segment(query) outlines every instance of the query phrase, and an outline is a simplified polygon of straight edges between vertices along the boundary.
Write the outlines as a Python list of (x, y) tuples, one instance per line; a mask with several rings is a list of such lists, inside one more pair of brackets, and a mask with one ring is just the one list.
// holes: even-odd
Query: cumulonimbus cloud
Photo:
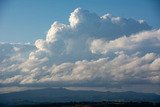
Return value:
[(129, 86), (136, 85), (141, 85), (156, 86), (160, 84), (160, 58), (158, 49), (160, 48), (160, 29), (156, 30), (151, 28), (144, 20), (138, 20), (124, 18), (113, 16), (110, 14), (106, 14), (100, 17), (96, 13), (92, 13), (87, 10), (85, 10), (77, 7), (71, 14), (69, 20), (69, 24), (63, 24), (58, 22), (54, 22), (47, 34), (45, 39), (40, 39), (36, 40), (34, 45), (24, 44), (26, 45), (18, 44), (13, 44), (1, 43), (0, 46), (0, 61), (0, 84), (3, 88), (3, 86), (45, 86), (49, 85), (54, 86), (102, 86), (115, 87), (127, 85)]

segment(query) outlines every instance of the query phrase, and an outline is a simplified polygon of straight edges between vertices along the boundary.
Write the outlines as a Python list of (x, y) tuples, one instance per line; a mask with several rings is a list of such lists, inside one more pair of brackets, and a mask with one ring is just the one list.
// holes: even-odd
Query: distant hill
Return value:
[(112, 92), (106, 91), (108, 92), (90, 91), (84, 91), (76, 90), (78, 91), (69, 90), (62, 88), (47, 88), (45, 89), (29, 90), (25, 91), (15, 92), (10, 93), (0, 94), (0, 104), (26, 104), (39, 103), (50, 102), (48, 103), (63, 102), (91, 102), (110, 101), (120, 101), (125, 102), (130, 101), (139, 102), (143, 101), (148, 102), (160, 102), (160, 95), (155, 94), (151, 93), (145, 93), (129, 92), (131, 91), (125, 92)]

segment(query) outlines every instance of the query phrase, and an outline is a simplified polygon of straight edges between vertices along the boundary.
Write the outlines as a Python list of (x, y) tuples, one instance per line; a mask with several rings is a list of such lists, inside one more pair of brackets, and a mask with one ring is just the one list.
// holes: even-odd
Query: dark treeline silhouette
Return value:
[(74, 102), (58, 103), (45, 103), (29, 104), (19, 104), (21, 105), (16, 104), (14, 105), (0, 104), (0, 107), (160, 107), (160, 103), (144, 102), (109, 102), (103, 101), (105, 102)]

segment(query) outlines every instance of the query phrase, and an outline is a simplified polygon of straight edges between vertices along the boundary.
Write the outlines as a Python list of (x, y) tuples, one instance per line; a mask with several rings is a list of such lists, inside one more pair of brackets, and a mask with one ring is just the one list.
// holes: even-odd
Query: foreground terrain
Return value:
[(0, 107), (12, 107), (10, 106), (17, 107), (160, 107), (160, 103), (143, 102), (69, 102), (67, 103), (45, 103), (29, 104), (12, 104), (14, 105), (1, 104)]

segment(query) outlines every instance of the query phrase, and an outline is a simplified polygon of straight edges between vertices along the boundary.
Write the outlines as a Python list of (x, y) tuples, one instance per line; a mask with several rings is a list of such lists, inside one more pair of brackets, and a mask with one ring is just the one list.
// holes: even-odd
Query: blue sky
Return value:
[(66, 0), (13, 0), (0, 0), (0, 17), (1, 15), (0, 22), (0, 41), (5, 42), (23, 42), (21, 43), (29, 42), (34, 43), (35, 40), (39, 38), (45, 38), (46, 33), (50, 27), (50, 26), (54, 21), (58, 21), (64, 23), (69, 23), (68, 20), (70, 14), (75, 8), (80, 7), (96, 13), (100, 16), (104, 15), (106, 13), (110, 13), (116, 16), (122, 16), (120, 17), (139, 19), (144, 19), (147, 23), (155, 28), (156, 28), (160, 27), (160, 14), (158, 13), (159, 7), (159, 0), (105, 0)]
[(160, 94), (160, 64), (160, 26), (159, 1), (157, 0), (79, 0), (0, 0), (0, 78), (0, 91), (5, 88), (20, 87), (68, 87), (101, 87), (106, 90), (114, 91), (128, 91), (147, 92), (151, 92)]

